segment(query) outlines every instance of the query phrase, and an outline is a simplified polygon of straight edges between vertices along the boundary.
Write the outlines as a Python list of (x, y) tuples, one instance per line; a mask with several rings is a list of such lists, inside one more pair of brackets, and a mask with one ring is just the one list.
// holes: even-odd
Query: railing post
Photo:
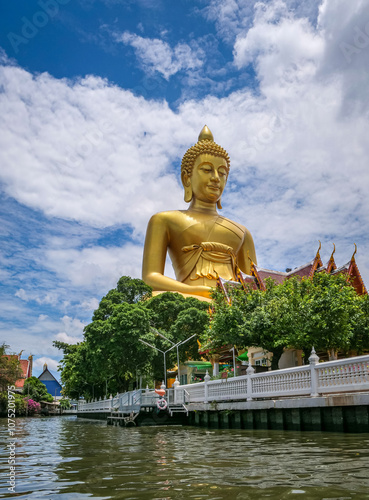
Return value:
[(249, 365), (246, 371), (247, 377), (247, 401), (252, 401), (252, 380), (251, 375), (253, 375), (255, 371), (249, 362)]
[(178, 381), (178, 377), (177, 375), (174, 384), (173, 382), (174, 394), (174, 404), (180, 404), (179, 398), (179, 394), (178, 389), (180, 385), (180, 382)]
[(210, 376), (208, 372), (208, 370), (206, 370), (206, 374), (204, 378), (204, 388), (205, 392), (204, 397), (204, 402), (207, 403), (208, 403), (208, 383), (211, 377)]
[(315, 397), (319, 396), (318, 389), (318, 374), (316, 368), (316, 366), (319, 362), (319, 358), (316, 353), (314, 347), (312, 347), (311, 355), (310, 355), (309, 359), (311, 375), (311, 392), (310, 396)]

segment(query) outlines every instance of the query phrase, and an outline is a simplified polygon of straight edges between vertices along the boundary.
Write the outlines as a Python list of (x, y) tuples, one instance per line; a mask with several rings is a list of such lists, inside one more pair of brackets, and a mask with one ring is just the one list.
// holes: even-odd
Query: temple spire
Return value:
[(354, 242), (355, 250), (351, 258), (351, 262), (353, 262), (355, 260), (354, 257), (357, 252), (357, 247), (356, 242), (355, 244)]

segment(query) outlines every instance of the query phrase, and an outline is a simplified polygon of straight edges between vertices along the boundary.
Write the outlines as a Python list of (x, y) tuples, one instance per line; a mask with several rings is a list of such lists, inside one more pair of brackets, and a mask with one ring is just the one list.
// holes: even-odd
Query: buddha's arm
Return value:
[(243, 243), (237, 255), (237, 263), (241, 271), (249, 275), (251, 271), (250, 258), (254, 264), (257, 264), (257, 260), (256, 255), (253, 239), (249, 231), (245, 228), (245, 235)]
[(209, 297), (210, 287), (202, 286), (192, 286), (175, 280), (164, 275), (165, 263), (168, 245), (170, 244), (170, 237), (167, 217), (162, 213), (158, 213), (151, 218), (148, 225), (145, 242), (143, 260), (142, 279), (155, 290), (164, 291), (171, 291), (189, 294), (199, 295)]

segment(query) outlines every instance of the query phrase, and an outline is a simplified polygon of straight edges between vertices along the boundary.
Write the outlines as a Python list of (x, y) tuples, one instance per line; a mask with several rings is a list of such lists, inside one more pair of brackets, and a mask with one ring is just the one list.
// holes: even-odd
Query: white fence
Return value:
[[(83, 401), (78, 402), (78, 412), (87, 412), (91, 413), (96, 412), (109, 412), (114, 411), (127, 413), (133, 411), (138, 412), (142, 406), (155, 406), (159, 397), (157, 393), (155, 393), (154, 389), (139, 389), (137, 390), (118, 394), (113, 398), (100, 400), (87, 403)], [(174, 389), (168, 389), (166, 392), (166, 399), (169, 404), (174, 402)]]
[[(319, 363), (319, 359), (313, 348), (308, 365), (256, 374), (253, 368), (249, 367), (246, 375), (232, 378), (211, 381), (209, 376), (205, 377), (205, 382), (180, 386), (176, 381), (174, 389), (167, 389), (165, 397), (169, 405), (179, 405), (194, 402), (204, 402), (237, 400), (274, 399), (281, 397), (317, 396), (333, 393), (345, 393), (369, 391), (369, 356), (361, 356), (334, 361)], [(138, 390), (120, 394), (113, 398), (87, 403), (80, 402), (78, 406), (78, 412), (108, 412), (113, 411), (126, 412), (139, 411), (142, 406), (155, 406), (158, 396), (153, 389)]]
[(343, 393), (363, 391), (369, 391), (369, 356), (361, 356), (334, 361), (319, 363), (319, 359), (313, 350), (309, 360), (309, 365), (255, 374), (253, 367), (248, 367), (246, 375), (234, 378), (201, 382), (177, 387), (178, 395), (185, 390), (188, 395), (187, 399), (191, 402), (203, 402), (237, 400), (272, 399), (281, 397), (300, 396), (309, 396), (313, 397), (331, 393)]

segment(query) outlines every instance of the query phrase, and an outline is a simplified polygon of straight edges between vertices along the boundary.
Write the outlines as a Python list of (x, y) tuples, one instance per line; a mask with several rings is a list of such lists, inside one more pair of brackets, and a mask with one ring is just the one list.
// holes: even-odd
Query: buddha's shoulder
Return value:
[(186, 212), (184, 209), (183, 211), (179, 210), (171, 210), (173, 211), (169, 211), (159, 212), (153, 215), (150, 220), (150, 223), (168, 223), (180, 220), (181, 219), (186, 217)]

